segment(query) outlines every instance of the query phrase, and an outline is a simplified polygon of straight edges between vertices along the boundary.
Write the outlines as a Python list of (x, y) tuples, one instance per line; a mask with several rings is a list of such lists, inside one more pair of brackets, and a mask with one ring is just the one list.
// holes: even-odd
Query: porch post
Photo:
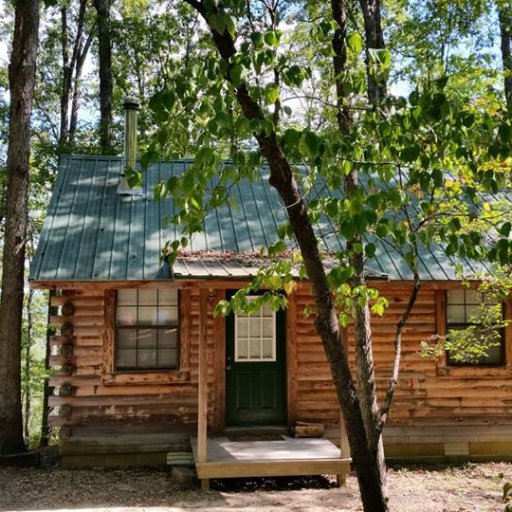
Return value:
[[(207, 307), (208, 289), (200, 288), (200, 298), (199, 351), (198, 380), (198, 422), (197, 445), (197, 463), (203, 463), (207, 462), (207, 411), (208, 407), (207, 400)], [(201, 481), (203, 489), (207, 489), (209, 483), (207, 478)]]
[[(341, 457), (346, 459), (351, 457), (350, 449), (342, 410), (340, 412), (340, 447)], [(348, 342), (349, 338), (348, 329), (344, 328), (341, 333), (342, 338), (345, 349), (348, 356), (348, 349), (349, 351)], [(344, 486), (346, 483), (346, 475), (344, 474), (342, 475), (337, 475), (337, 482), (339, 486)]]

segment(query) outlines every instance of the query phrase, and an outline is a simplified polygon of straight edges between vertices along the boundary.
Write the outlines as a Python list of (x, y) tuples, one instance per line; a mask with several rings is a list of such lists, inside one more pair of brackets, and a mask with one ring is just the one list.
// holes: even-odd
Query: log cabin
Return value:
[[(193, 236), (188, 252), (180, 255), (170, 269), (160, 258), (165, 242), (180, 237), (179, 227), (164, 220), (176, 213), (173, 199), (154, 200), (154, 186), (182, 172), (192, 161), (159, 162), (145, 173), (142, 188), (129, 190), (123, 176), (126, 163), (136, 157), (129, 147), (124, 156), (66, 156), (61, 161), (55, 188), (30, 274), (31, 287), (50, 290), (50, 322), (57, 331), (50, 338), (53, 395), (49, 399), (51, 425), (59, 428), (61, 455), (65, 466), (181, 463), (193, 460), (204, 483), (213, 477), (329, 473), (344, 475), (349, 469), (350, 454), (327, 362), (311, 317), (307, 318), (303, 311), (312, 304), (308, 282), (299, 280), (285, 312), (263, 307), (257, 315), (232, 314), (226, 318), (212, 314), (216, 304), (246, 284), (264, 263), (256, 251), (276, 241), (279, 226), (287, 219), (276, 192), (268, 186), (264, 168), (261, 181), (240, 183), (232, 189), (240, 207), (223, 206), (208, 213), (202, 233)], [(419, 355), (420, 342), (466, 322), (479, 297), (461, 284), (442, 249), (434, 246), (421, 254), (422, 288), (403, 335), (401, 375), (384, 437), (388, 458), (507, 457), (512, 453), (512, 327), (505, 328), (499, 345), (477, 364), (453, 364), (447, 356), (427, 360)], [(378, 246), (377, 265), (368, 279), (391, 303), (383, 317), (373, 319), (373, 339), (379, 392), (385, 389), (392, 369), (394, 328), (408, 300), (412, 285), (410, 270), (384, 246)], [(323, 438), (296, 440), (291, 434), (296, 426), (320, 425)], [(328, 250), (336, 250), (339, 239), (320, 231), (318, 236)], [(505, 318), (511, 318), (512, 306), (508, 300), (503, 306)], [(237, 437), (256, 431), (263, 441)], [(352, 330), (348, 327), (348, 347), (352, 358)], [(470, 270), (477, 269), (475, 262), (465, 261)]]

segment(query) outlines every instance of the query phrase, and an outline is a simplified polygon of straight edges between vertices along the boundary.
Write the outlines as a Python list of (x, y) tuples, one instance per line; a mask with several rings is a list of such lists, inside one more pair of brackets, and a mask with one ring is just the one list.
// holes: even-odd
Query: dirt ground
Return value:
[[(213, 491), (201, 492), (198, 487), (190, 490), (180, 490), (176, 482), (171, 479), (169, 469), (107, 470), (103, 469), (81, 470), (0, 467), (0, 511), (21, 510), (61, 510), (65, 509), (122, 512), (177, 512), (188, 510), (215, 512), (240, 510), (264, 512), (271, 511), (359, 511), (361, 507), (355, 477), (351, 475), (345, 488), (338, 489), (327, 477), (316, 477), (293, 479), (256, 479), (213, 481)], [(512, 463), (481, 463), (456, 466), (393, 466), (389, 471), (389, 482), (392, 510), (399, 512), (444, 512), (503, 511), (502, 488), (504, 481), (512, 482)]]

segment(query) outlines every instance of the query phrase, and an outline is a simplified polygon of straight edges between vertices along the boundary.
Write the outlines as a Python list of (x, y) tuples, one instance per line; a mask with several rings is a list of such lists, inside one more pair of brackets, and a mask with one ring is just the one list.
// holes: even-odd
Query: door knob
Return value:
[(227, 365), (226, 367), (226, 371), (231, 370), (231, 365)]

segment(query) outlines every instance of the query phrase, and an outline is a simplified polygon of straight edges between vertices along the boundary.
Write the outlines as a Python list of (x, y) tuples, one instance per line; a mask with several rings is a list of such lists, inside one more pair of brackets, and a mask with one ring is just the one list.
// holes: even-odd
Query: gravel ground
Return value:
[[(327, 478), (317, 477), (297, 479), (256, 479), (213, 481), (213, 490), (202, 493), (199, 489), (181, 490), (171, 478), (169, 469), (106, 470), (102, 469), (76, 470), (0, 467), (0, 511), (21, 510), (85, 510), (123, 512), (175, 512), (190, 510), (214, 512), (240, 510), (264, 512), (271, 511), (281, 512), (290, 510), (303, 512), (338, 511), (356, 511), (361, 509), (355, 476), (350, 476), (346, 488), (338, 489)], [(512, 480), (512, 463), (480, 463), (449, 467), (433, 466), (418, 466), (394, 467), (389, 470), (389, 482), (392, 510), (399, 512), (443, 512), (504, 511), (504, 505), (501, 500), (503, 482)]]

